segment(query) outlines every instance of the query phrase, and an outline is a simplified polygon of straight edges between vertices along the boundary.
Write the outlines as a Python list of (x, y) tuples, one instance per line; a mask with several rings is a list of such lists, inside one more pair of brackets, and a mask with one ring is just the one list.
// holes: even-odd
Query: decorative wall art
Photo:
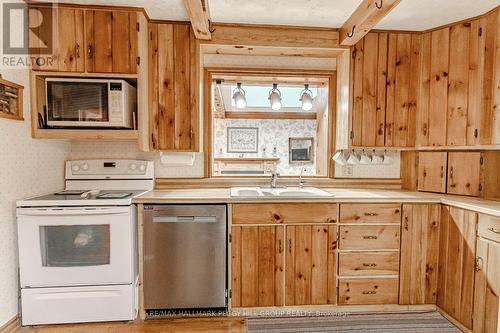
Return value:
[(258, 128), (228, 127), (227, 130), (227, 153), (258, 153)]
[(302, 138), (289, 138), (289, 153), (290, 163), (313, 163), (313, 152), (314, 138), (310, 137), (304, 137)]

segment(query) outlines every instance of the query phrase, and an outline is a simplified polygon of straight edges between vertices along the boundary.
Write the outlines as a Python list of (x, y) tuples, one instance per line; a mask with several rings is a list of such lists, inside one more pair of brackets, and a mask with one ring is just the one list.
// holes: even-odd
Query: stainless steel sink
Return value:
[(232, 187), (230, 192), (232, 197), (299, 197), (331, 197), (334, 195), (330, 193), (315, 187), (304, 187), (302, 188), (296, 187), (276, 188), (264, 187)]

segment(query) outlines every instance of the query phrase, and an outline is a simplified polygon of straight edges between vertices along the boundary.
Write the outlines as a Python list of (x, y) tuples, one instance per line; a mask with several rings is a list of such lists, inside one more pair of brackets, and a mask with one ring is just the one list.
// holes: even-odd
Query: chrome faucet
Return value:
[(271, 182), (270, 187), (273, 188), (277, 188), (277, 182), (279, 174), (277, 173), (272, 173), (271, 178)]
[(299, 178), (299, 187), (301, 190), (304, 186), (304, 182), (305, 183), (302, 179), (303, 175), (304, 170), (305, 172), (305, 167), (303, 167), (302, 169), (301, 167)]

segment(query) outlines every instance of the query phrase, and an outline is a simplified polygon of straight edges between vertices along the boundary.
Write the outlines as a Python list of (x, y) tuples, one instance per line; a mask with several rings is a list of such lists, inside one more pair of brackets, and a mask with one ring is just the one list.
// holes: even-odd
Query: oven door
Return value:
[(109, 84), (108, 80), (86, 79), (77, 80), (71, 79), (57, 79), (46, 79), (46, 86), (47, 125), (51, 126), (70, 127), (97, 127), (110, 126), (109, 111)]
[(21, 287), (73, 286), (82, 285), (111, 284), (132, 284), (135, 275), (136, 249), (136, 211), (134, 205), (125, 207), (92, 207), (78, 208), (74, 207), (56, 208), (17, 208), (20, 273)]

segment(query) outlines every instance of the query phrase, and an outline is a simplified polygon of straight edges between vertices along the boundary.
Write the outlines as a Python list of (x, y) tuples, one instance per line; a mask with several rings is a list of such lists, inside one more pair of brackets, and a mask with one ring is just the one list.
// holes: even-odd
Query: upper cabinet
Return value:
[(197, 149), (196, 130), (198, 113), (196, 106), (196, 56), (194, 35), (189, 24), (163, 24), (149, 23), (149, 94), (150, 116), (150, 150), (165, 150), (192, 151)]
[(350, 147), (434, 147), (438, 148), (500, 145), (500, 60), (500, 10), (495, 10), (480, 18), (423, 33), (396, 33), (370, 32), (352, 48), (351, 77), (352, 104), (350, 118)]
[(422, 37), (422, 51), (419, 121), (417, 132), (417, 145), (441, 147), (459, 146), (500, 145), (500, 119), (496, 110), (500, 102), (500, 63), (496, 59), (500, 59), (499, 11), (497, 10), (482, 18), (426, 33)]
[[(43, 71), (131, 74), (136, 74), (139, 60), (137, 46), (139, 25), (137, 19), (137, 11), (125, 11), (97, 9), (84, 9), (69, 7), (31, 7), (29, 19), (34, 27), (39, 25), (34, 23), (42, 19), (52, 20), (52, 24), (39, 26), (36, 33), (46, 45), (52, 39), (52, 59), (38, 62), (33, 69)], [(31, 51), (35, 57), (43, 55), (42, 48)], [(47, 27), (52, 27), (52, 31)]]
[[(49, 61), (35, 61), (33, 69), (47, 71), (78, 72), (84, 72), (84, 12), (82, 9), (68, 8), (61, 7), (53, 9), (49, 7), (40, 7), (31, 11), (29, 16), (30, 26), (39, 26), (34, 31), (44, 45), (50, 45), (52, 41), (52, 59)], [(52, 26), (52, 30), (42, 28), (38, 25), (33, 23), (41, 19), (52, 21), (47, 25)], [(35, 48), (31, 43), (32, 53), (33, 57), (38, 57), (42, 56), (44, 52), (44, 48)]]
[(353, 109), (351, 121), (351, 145), (366, 147), (411, 147), (415, 145), (415, 131), (418, 91), (418, 73), (421, 36), (417, 34), (387, 33), (369, 33), (352, 49), (353, 68), (351, 77), (353, 81)]
[(86, 68), (87, 72), (104, 73), (136, 73), (138, 60), (137, 57), (137, 34), (138, 30), (137, 21), (137, 13), (133, 12), (98, 10), (85, 10), (85, 22)]

